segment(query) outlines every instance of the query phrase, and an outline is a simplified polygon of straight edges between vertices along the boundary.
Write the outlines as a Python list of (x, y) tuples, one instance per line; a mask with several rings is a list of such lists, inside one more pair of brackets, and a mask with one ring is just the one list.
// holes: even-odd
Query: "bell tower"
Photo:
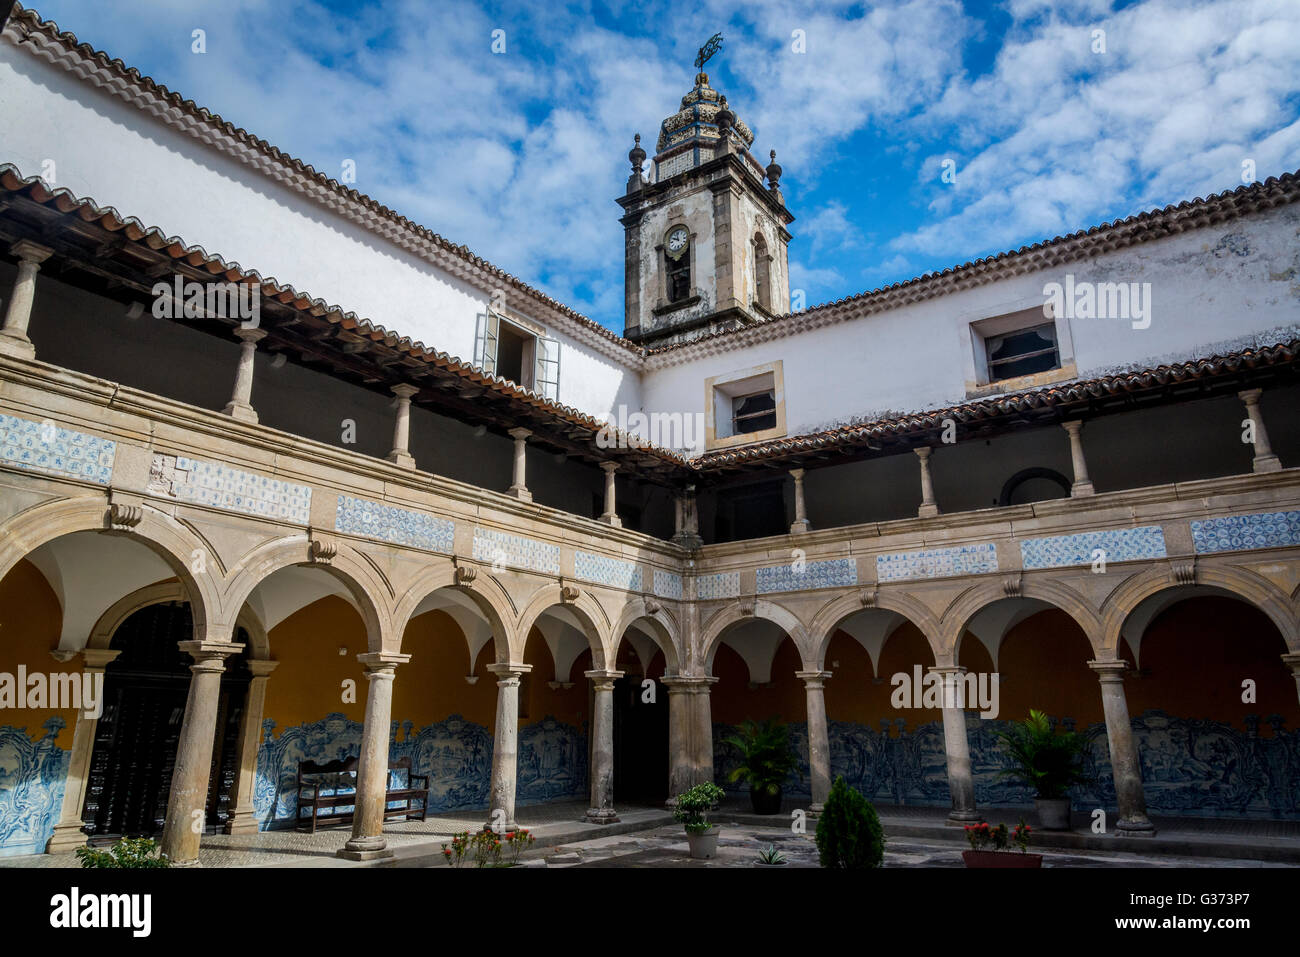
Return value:
[(624, 195), (617, 200), (625, 212), (625, 337), (650, 348), (686, 341), (710, 332), (737, 327), (789, 312), (788, 225), (792, 222), (779, 185), (782, 171), (772, 150), (766, 169), (749, 152), (755, 137), (701, 70), (677, 111), (662, 122), (650, 168), (638, 134), (628, 155), (632, 168)]

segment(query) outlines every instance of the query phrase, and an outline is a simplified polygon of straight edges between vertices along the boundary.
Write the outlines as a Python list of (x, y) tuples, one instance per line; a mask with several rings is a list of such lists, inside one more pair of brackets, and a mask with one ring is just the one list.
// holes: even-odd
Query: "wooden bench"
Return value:
[[(355, 806), (358, 758), (350, 757), (322, 763), (308, 760), (299, 763), (297, 782), (297, 825), (300, 830), (306, 824), (310, 833), (315, 833), (318, 823), (339, 824), (353, 821), (353, 812), (320, 815), (321, 810)], [(429, 776), (412, 773), (412, 760), (408, 757), (389, 762), (389, 772), (385, 796), (384, 819), (395, 816), (424, 821), (427, 813)], [(399, 785), (397, 772), (406, 771), (406, 782), (404, 786)], [(304, 817), (305, 810), (310, 810), (310, 817)], [(400, 802), (398, 807), (389, 806)]]

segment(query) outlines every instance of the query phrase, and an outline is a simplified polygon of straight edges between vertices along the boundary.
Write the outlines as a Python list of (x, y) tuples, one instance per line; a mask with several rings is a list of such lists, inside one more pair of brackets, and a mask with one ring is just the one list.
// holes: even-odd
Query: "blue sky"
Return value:
[[(757, 156), (776, 148), (792, 223), (791, 284), (811, 306), (1165, 204), (1239, 186), (1250, 167), (1259, 180), (1300, 166), (1300, 0), (895, 0), (873, 3), (701, 0), (697, 2), (485, 3), (468, 0), (40, 0), (34, 8), (87, 42), (337, 178), (346, 159), (356, 161), (357, 188), (499, 265), (616, 331), (622, 332), (623, 240), (615, 198), (623, 191), (634, 132), (652, 146), (660, 123), (692, 85), (695, 50), (715, 31), (727, 37), (720, 55), (707, 65), (711, 80), (754, 131)], [(192, 53), (192, 30), (206, 30), (206, 54)], [(504, 31), (505, 52), (491, 50), (497, 30)]]

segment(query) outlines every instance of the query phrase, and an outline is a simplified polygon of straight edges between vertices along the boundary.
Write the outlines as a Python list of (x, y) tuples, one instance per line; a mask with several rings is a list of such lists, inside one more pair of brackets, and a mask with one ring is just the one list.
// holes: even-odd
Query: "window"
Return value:
[(727, 375), (711, 377), (705, 383), (706, 393), (705, 448), (721, 448), (779, 437), (786, 434), (782, 362), (776, 361)]
[(764, 238), (761, 233), (755, 236), (754, 247), (755, 269), (755, 303), (764, 310), (771, 311), (770, 276), (770, 259), (767, 246)]
[(787, 533), (789, 528), (783, 480), (775, 480), (744, 486), (719, 490), (716, 501), (714, 528), (716, 542), (738, 541)]
[(508, 320), (489, 309), (480, 319), (475, 348), (475, 362), (485, 371), (505, 378), (524, 388), (532, 390), (549, 399), (558, 400), (559, 364), (559, 342), (526, 328), (520, 323)]
[(1034, 327), (991, 337), (985, 340), (990, 382), (999, 381), (1048, 371), (1061, 368), (1054, 323), (1048, 322)]

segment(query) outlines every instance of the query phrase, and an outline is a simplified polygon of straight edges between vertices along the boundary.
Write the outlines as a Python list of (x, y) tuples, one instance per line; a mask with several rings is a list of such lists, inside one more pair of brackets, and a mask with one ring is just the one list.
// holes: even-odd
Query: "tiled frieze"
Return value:
[(560, 571), (560, 546), (492, 529), (475, 528), (473, 543), (473, 558), (477, 561), (497, 565), (529, 569), (545, 573), (558, 575)]
[(834, 587), (853, 586), (857, 584), (857, 571), (856, 560), (849, 558), (818, 561), (787, 563), (775, 566), (757, 568), (756, 573), (756, 590), (758, 594), (820, 589)]
[(877, 556), (877, 578), (880, 583), (989, 573), (998, 571), (998, 561), (995, 543), (978, 543), (969, 545), (886, 554)]
[(740, 577), (738, 571), (728, 573), (719, 573), (699, 576), (696, 581), (696, 597), (700, 600), (722, 599), (739, 597), (740, 591)]
[(1300, 510), (1234, 516), (1194, 521), (1190, 523), (1195, 552), (1202, 553), (1300, 546)]
[(630, 591), (643, 591), (641, 568), (636, 563), (581, 551), (575, 551), (575, 576), (580, 579)]
[(166, 495), (185, 502), (305, 525), (310, 519), (311, 487), (248, 472), (225, 465), (181, 456), (155, 454), (152, 461), (148, 491), (153, 494)]
[(337, 531), (359, 535), (388, 542), (446, 554), (453, 553), (454, 522), (425, 513), (344, 495), (338, 495), (335, 525)]
[(1024, 569), (1053, 568), (1092, 564), (1098, 557), (1094, 553), (1102, 551), (1106, 562), (1118, 562), (1162, 558), (1166, 557), (1166, 546), (1161, 526), (1142, 527), (1077, 533), (1068, 535), (1022, 540), (1020, 545)]
[(95, 482), (100, 485), (109, 485), (116, 451), (115, 441), (60, 427), (48, 420), (42, 422), (0, 413), (0, 464), (25, 470)]
[(672, 600), (681, 601), (683, 592), (682, 575), (675, 573), (655, 569), (653, 575), (653, 589), (656, 596)]

